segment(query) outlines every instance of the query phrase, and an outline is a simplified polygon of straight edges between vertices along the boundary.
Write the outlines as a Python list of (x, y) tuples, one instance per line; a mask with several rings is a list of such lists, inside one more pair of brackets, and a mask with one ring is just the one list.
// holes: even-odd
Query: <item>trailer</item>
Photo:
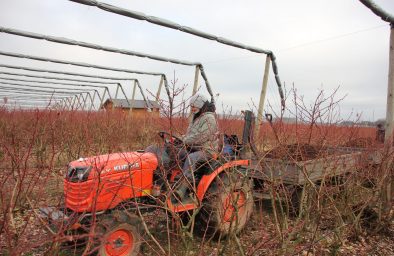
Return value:
[[(265, 157), (261, 160), (253, 159), (251, 162), (251, 171), (250, 176), (255, 179), (259, 179), (277, 183), (282, 183), (288, 185), (293, 185), (302, 186), (309, 182), (317, 183), (327, 177), (331, 177), (340, 176), (357, 170), (363, 156), (362, 152), (351, 148), (342, 148), (344, 147), (334, 148), (330, 147), (324, 148), (320, 148), (319, 151), (312, 155), (294, 155), (295, 147), (302, 147), (298, 149), (302, 151), (306, 145), (299, 146), (294, 144), (292, 145), (287, 145), (284, 147), (287, 151), (284, 158), (282, 154), (272, 154), (272, 152), (267, 152)], [(307, 147), (312, 148), (312, 146)]]
[[(317, 207), (319, 188), (322, 184), (329, 187), (338, 193), (342, 193), (344, 183), (347, 182), (349, 177), (354, 177), (365, 168), (373, 166), (378, 166), (382, 163), (383, 157), (383, 149), (377, 148), (373, 150), (357, 147), (320, 147), (309, 145), (292, 144), (281, 146), (270, 151), (263, 153), (263, 156), (253, 157), (250, 162), (250, 169), (248, 174), (254, 181), (255, 187), (253, 193), (254, 199), (265, 200), (277, 200), (285, 202), (289, 214), (296, 215), (303, 213), (308, 201)], [(375, 184), (374, 177), (365, 177), (363, 187), (370, 188)]]

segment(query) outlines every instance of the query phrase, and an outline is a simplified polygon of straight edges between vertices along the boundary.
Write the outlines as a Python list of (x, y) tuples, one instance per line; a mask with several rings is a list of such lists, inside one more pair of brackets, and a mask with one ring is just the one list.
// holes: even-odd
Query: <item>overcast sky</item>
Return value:
[[(385, 117), (388, 70), (389, 36), (390, 32), (389, 24), (384, 22), (357, 0), (295, 0), (204, 1), (185, 1), (179, 0), (157, 1), (117, 1), (102, 0), (107, 3), (155, 16), (249, 45), (273, 51), (276, 55), (281, 79), (286, 85), (287, 90), (294, 84), (307, 103), (312, 102), (322, 88), (329, 94), (339, 86), (338, 98), (347, 95), (341, 106), (341, 112), (344, 117), (353, 112), (362, 113), (364, 121)], [(202, 63), (215, 93), (219, 93), (218, 104), (231, 107), (235, 110), (246, 109), (253, 103), (257, 104), (261, 88), (265, 60), (265, 56), (234, 48), (142, 21), (135, 20), (106, 12), (94, 7), (90, 7), (63, 0), (0, 0), (0, 24), (4, 27), (61, 37), (140, 52)], [(190, 95), (194, 78), (194, 68), (190, 67), (83, 48), (76, 46), (69, 46), (0, 33), (0, 50), (80, 62), (130, 69), (165, 73), (172, 81), (176, 77), (178, 86), (188, 85)], [(138, 78), (145, 90), (155, 92), (159, 83), (159, 77), (127, 74), (0, 56), (0, 63), (85, 73)], [(277, 110), (279, 106), (279, 98), (271, 69), (267, 99)], [(374, 0), (387, 11), (394, 14), (394, 0)], [(125, 83), (127, 92), (131, 97), (131, 83)]]

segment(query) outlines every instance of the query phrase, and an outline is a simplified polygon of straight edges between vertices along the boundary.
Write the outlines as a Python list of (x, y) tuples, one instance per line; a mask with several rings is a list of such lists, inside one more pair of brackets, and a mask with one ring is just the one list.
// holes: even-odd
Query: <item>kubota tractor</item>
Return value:
[[(95, 248), (99, 255), (109, 255), (113, 256), (134, 255), (138, 254), (142, 240), (142, 236), (145, 232), (140, 217), (143, 212), (163, 208), (173, 213), (178, 213), (199, 210), (196, 218), (197, 224), (214, 234), (224, 236), (232, 232), (239, 232), (246, 224), (253, 210), (254, 203), (252, 191), (253, 181), (247, 177), (249, 161), (245, 156), (250, 149), (254, 117), (252, 111), (246, 111), (242, 144), (234, 134), (230, 140), (226, 140), (224, 147), (231, 147), (226, 153), (201, 164), (195, 173), (195, 181), (190, 190), (190, 196), (181, 201), (175, 201), (172, 195), (174, 187), (181, 173), (176, 166), (167, 170), (163, 170), (154, 154), (141, 151), (109, 154), (79, 159), (70, 163), (64, 181), (64, 191), (65, 203), (64, 210), (60, 212), (49, 208), (44, 208), (40, 211), (54, 223), (58, 223), (64, 230), (75, 230), (75, 232), (85, 232), (93, 241), (91, 249)], [(168, 149), (182, 141), (166, 132), (159, 133)]]

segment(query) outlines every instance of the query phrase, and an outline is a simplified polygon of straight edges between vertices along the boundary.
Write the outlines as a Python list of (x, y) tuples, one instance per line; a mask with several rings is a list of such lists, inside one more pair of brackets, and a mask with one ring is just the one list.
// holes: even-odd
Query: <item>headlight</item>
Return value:
[(82, 182), (87, 180), (89, 175), (92, 168), (91, 166), (79, 167), (75, 167), (69, 166), (68, 169), (66, 179), (71, 182)]

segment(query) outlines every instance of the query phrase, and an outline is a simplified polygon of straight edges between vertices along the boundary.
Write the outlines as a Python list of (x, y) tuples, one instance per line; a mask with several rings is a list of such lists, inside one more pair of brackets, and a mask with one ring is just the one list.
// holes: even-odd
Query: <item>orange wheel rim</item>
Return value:
[(129, 252), (133, 250), (134, 245), (133, 236), (131, 232), (127, 230), (123, 229), (119, 229), (109, 234), (105, 242), (105, 251), (107, 255), (114, 256), (119, 256), (128, 255)]
[(227, 196), (223, 203), (223, 211), (224, 209), (223, 221), (226, 222), (236, 221), (239, 217), (243, 215), (245, 208), (244, 206), (246, 201), (246, 197), (244, 192), (242, 191), (238, 191), (232, 193)]

